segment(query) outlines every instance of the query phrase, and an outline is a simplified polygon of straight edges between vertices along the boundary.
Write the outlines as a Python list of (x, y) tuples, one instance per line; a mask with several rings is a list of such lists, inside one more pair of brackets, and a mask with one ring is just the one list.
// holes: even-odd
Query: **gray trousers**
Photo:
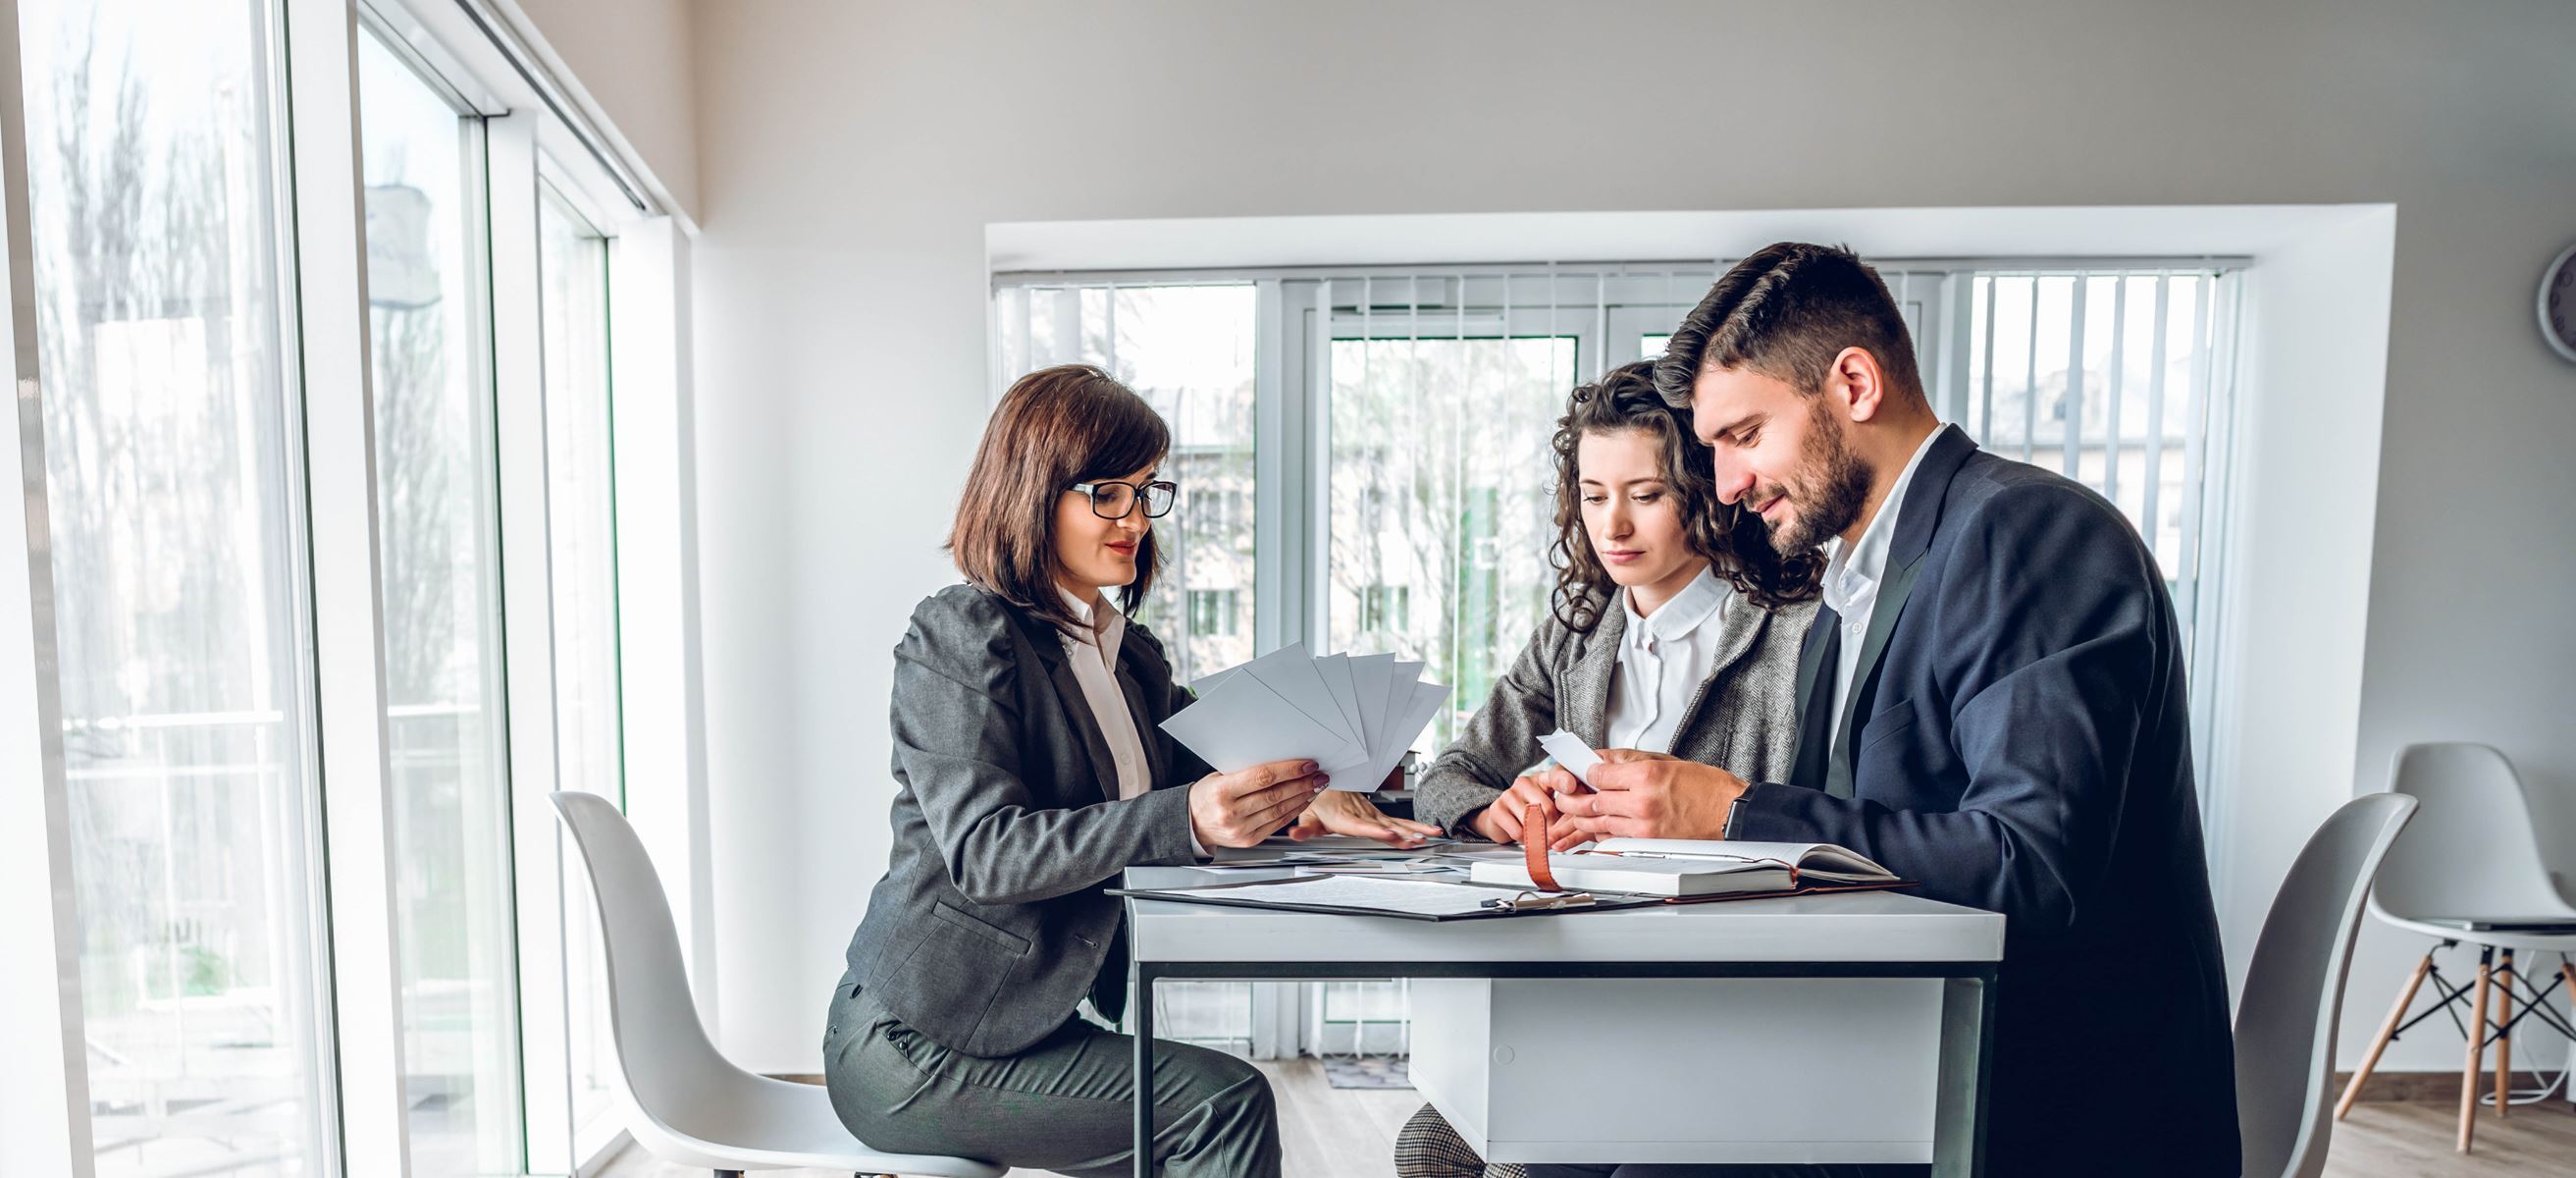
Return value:
[[(870, 1148), (883, 1151), (969, 1157), (1017, 1168), (1047, 1170), (1083, 1178), (1120, 1178), (1133, 1172), (1133, 1039), (1075, 1019), (1024, 1051), (1005, 1057), (971, 1057), (938, 1045), (880, 1008), (845, 977), (832, 1000), (824, 1045), (826, 1079), (832, 1103), (844, 1125)], [(1268, 1081), (1246, 1061), (1205, 1048), (1157, 1039), (1153, 1059), (1157, 1172), (1173, 1178), (1278, 1178), (1281, 1165), (1276, 1113)]]

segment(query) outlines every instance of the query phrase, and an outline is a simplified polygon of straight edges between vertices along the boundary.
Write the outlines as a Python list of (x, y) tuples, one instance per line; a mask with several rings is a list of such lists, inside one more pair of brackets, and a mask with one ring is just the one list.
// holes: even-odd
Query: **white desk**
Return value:
[[(1782, 1023), (1771, 1015), (1828, 996), (1852, 1017), (1836, 1020), (1855, 1032), (1869, 1029), (1874, 1005), (1922, 1006), (1923, 1040), (1935, 1053), (1928, 1080), (1933, 1172), (1945, 1178), (1980, 1176), (1995, 973), (2003, 949), (2003, 917), (1891, 892), (1434, 922), (1129, 900), (1135, 988), (1136, 1075), (1151, 1075), (1154, 982), (1162, 979), (1319, 980), (1374, 978), (1463, 979), (1442, 993), (1438, 1028), (1416, 1023), (1417, 1083), (1456, 1121), (1479, 1122), (1472, 1074), (1484, 1058), (1475, 1040), (1474, 981), (1487, 982), (1484, 1002), (1522, 1008), (1562, 998), (1565, 979), (1632, 979), (1615, 992), (1620, 1007), (1654, 1011), (1658, 1018), (1696, 1010), (1776, 1032)], [(1770, 1076), (1770, 1089), (1822, 1095), (1856, 1069), (1922, 1062), (1852, 1057), (1840, 1049)], [(1521, 1161), (1753, 1161), (1752, 1154), (1649, 1141), (1624, 1158), (1521, 1155)], [(1257, 878), (1239, 871), (1220, 876), (1187, 868), (1130, 868), (1126, 887), (1154, 888)], [(1137, 1175), (1150, 1178), (1152, 1115), (1149, 1086), (1140, 1084), (1135, 1112)], [(1803, 1153), (1811, 1161), (1899, 1161), (1882, 1144), (1831, 1156)], [(1775, 983), (1681, 979), (1833, 979), (1789, 995)], [(1686, 987), (1735, 986), (1712, 1010)], [(1577, 1108), (1611, 1104), (1622, 1097), (1598, 1091), (1569, 1095)], [(1563, 1057), (1519, 1060), (1522, 1075), (1562, 1065)], [(1866, 979), (1916, 979), (1907, 996)], [(1482, 1122), (1460, 1125), (1473, 1143), (1490, 1135)], [(1432, 1047), (1444, 1057), (1425, 1062), (1426, 1030)]]

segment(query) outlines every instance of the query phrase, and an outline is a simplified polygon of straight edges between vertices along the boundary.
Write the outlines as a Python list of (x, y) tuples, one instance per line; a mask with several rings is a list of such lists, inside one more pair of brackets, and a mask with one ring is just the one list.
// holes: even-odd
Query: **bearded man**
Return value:
[[(1590, 776), (1593, 792), (1560, 799), (1571, 838), (1617, 836), (1837, 843), (1922, 883), (1922, 895), (2008, 916), (1994, 1036), (1985, 1172), (1998, 1175), (2235, 1176), (2240, 1167), (2229, 1009), (2194, 786), (2181, 639), (2163, 576), (2142, 540), (2111, 502), (2062, 476), (1991, 454), (1933, 415), (1899, 308), (1878, 275), (1846, 249), (1783, 242), (1752, 255), (1723, 277), (1676, 331), (1656, 373), (1659, 390), (1712, 448), (1720, 500), (1759, 514), (1783, 555), (1828, 546), (1823, 609), (1806, 639), (1800, 678), (1800, 750), (1790, 782), (1749, 783), (1717, 767), (1615, 749)], [(1619, 1176), (1691, 1174), (1693, 1167), (1626, 1166)], [(1602, 1171), (1538, 1166), (1532, 1176)]]

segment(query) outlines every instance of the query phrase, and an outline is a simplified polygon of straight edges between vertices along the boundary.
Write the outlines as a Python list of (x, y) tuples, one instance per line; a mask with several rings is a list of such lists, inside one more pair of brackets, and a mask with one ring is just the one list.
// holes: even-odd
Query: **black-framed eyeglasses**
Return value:
[(1155, 481), (1142, 484), (1107, 480), (1073, 484), (1068, 490), (1086, 495), (1096, 516), (1115, 520), (1129, 517), (1141, 500), (1147, 518), (1162, 518), (1172, 509), (1177, 496), (1177, 484), (1170, 481)]

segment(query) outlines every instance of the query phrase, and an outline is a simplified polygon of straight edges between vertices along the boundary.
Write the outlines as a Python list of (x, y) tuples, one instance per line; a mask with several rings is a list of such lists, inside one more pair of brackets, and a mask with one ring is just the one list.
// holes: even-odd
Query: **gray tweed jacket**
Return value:
[[(1551, 615), (1541, 622), (1524, 649), (1456, 740), (1432, 764), (1417, 787), (1416, 817), (1461, 837), (1476, 838), (1471, 820), (1542, 757), (1536, 738), (1560, 727), (1601, 748), (1627, 613), (1613, 603), (1590, 633), (1576, 633)], [(1687, 709), (1668, 751), (1676, 757), (1722, 767), (1749, 781), (1783, 781), (1793, 766), (1796, 748), (1796, 683), (1801, 643), (1819, 607), (1813, 599), (1770, 610), (1754, 607), (1738, 595), (1725, 606), (1717, 665)]]

